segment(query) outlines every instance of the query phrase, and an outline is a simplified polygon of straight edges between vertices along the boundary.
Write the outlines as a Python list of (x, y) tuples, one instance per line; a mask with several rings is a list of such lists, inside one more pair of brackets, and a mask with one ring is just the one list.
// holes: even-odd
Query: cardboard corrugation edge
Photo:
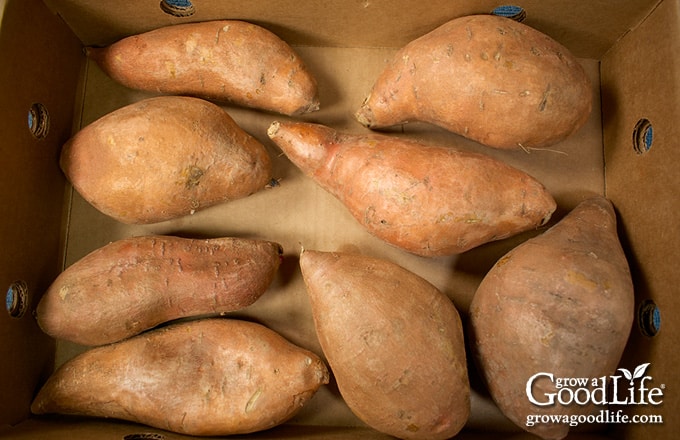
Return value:
[[(62, 222), (59, 265), (61, 272), (67, 267), (67, 259), (71, 217), (72, 213), (73, 199), (75, 194), (75, 190), (72, 184), (67, 180), (64, 187), (63, 199), (64, 199), (62, 218)], [(80, 72), (74, 94), (75, 98), (73, 109), (73, 119), (71, 127), (71, 136), (79, 131), (83, 125), (82, 117), (87, 84), (89, 64), (83, 50), (80, 67)]]

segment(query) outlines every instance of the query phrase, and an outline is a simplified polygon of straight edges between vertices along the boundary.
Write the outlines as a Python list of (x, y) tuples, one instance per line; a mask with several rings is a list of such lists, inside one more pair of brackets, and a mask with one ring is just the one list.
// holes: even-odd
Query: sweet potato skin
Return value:
[(470, 408), (470, 392), (461, 320), (453, 303), (426, 280), (391, 262), (357, 254), (304, 250), (300, 258), (300, 264), (312, 308), (316, 331), (322, 348), (336, 380), (343, 399), (358, 417), (375, 429), (402, 439), (424, 439), (433, 440), (450, 438), (460, 431), (468, 419)]
[(546, 35), (530, 27), (512, 20), (491, 15), (473, 15), (452, 20), (406, 45), (397, 53), (377, 79), (369, 95), (355, 115), (364, 126), (377, 129), (413, 121), (428, 122), (491, 147), (506, 149), (526, 149), (547, 147), (567, 138), (584, 124), (592, 110), (592, 89), (584, 69), (567, 49)]
[(94, 348), (66, 362), (49, 378), (32, 403), (31, 409), (34, 414), (58, 413), (124, 419), (183, 434), (213, 436), (246, 433), (270, 428), (285, 421), (297, 413), (322, 385), (328, 383), (328, 371), (322, 360), (313, 353), (289, 342), (277, 333), (259, 324), (244, 321), (214, 318), (175, 324), (117, 343)]
[(264, 188), (271, 179), (272, 169), (271, 159), (263, 145), (239, 127), (227, 113), (217, 105), (197, 98), (164, 96), (146, 99), (115, 110), (86, 126), (72, 137), (62, 148), (60, 163), (63, 171), (78, 192), (91, 204), (105, 214), (123, 223), (134, 224), (154, 223), (181, 217), (220, 203), (248, 196)]
[(556, 208), (556, 203), (544, 186), (526, 173), (485, 155), (457, 150), (446, 146), (425, 144), (411, 140), (378, 134), (358, 135), (341, 133), (322, 125), (297, 122), (273, 122), (268, 132), (269, 136), (300, 169), (345, 204), (354, 217), (370, 232), (388, 243), (412, 253), (427, 257), (457, 254), (490, 241), (504, 238), (546, 223)]
[[(526, 394), (527, 380), (538, 372), (553, 373), (555, 377), (598, 378), (614, 374), (632, 326), (634, 302), (633, 287), (627, 262), (617, 236), (615, 212), (610, 202), (603, 197), (596, 197), (582, 202), (557, 224), (541, 235), (531, 239), (503, 256), (487, 274), (473, 297), (470, 309), (470, 332), (474, 356), (493, 398), (505, 415), (522, 428), (546, 439), (560, 439), (568, 435), (568, 424), (537, 424), (532, 427), (526, 427), (526, 415), (531, 414), (589, 414), (594, 407), (574, 404), (542, 407), (531, 404)], [(547, 382), (534, 384), (536, 397), (544, 402), (543, 393), (556, 391), (554, 385)]]
[(88, 48), (87, 53), (111, 78), (130, 88), (173, 95), (187, 95), (290, 115), (300, 114), (317, 110), (319, 106), (316, 81), (294, 50), (276, 35), (260, 26), (237, 20), (217, 20), (212, 21), (174, 25), (127, 37), (104, 48)]
[(36, 310), (37, 321), (44, 332), (56, 338), (90, 346), (106, 344), (127, 338), (171, 320), (199, 315), (224, 313), (241, 309), (255, 302), (268, 288), (275, 276), (281, 261), (282, 247), (277, 243), (261, 240), (225, 237), (199, 240), (172, 236), (139, 236), (115, 241), (92, 252), (65, 269), (53, 282), (41, 299)]

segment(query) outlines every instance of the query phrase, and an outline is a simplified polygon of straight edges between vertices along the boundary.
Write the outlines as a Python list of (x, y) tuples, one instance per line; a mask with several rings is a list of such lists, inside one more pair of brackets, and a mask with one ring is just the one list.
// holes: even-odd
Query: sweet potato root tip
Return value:
[(270, 138), (275, 137), (280, 127), (280, 122), (278, 121), (273, 121), (267, 131), (267, 133)]
[(372, 113), (370, 107), (367, 102), (364, 102), (357, 112), (355, 113), (355, 117), (360, 124), (370, 129), (372, 125), (372, 118), (373, 120)]
[(314, 100), (307, 105), (305, 105), (301, 107), (297, 110), (291, 113), (290, 116), (297, 116), (318, 111), (320, 108), (320, 102), (318, 98), (315, 98)]

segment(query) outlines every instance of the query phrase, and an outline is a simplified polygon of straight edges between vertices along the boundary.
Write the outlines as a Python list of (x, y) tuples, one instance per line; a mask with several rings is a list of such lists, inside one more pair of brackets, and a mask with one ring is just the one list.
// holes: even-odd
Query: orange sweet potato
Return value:
[(462, 325), (458, 312), (449, 298), (428, 282), (415, 274), (391, 262), (358, 254), (312, 251), (304, 250), (300, 258), (300, 265), (311, 303), (316, 332), (343, 399), (358, 417), (376, 430), (404, 439), (447, 439), (459, 432), (467, 421), (470, 409), (470, 394)]
[[(494, 400), (505, 415), (519, 426), (545, 439), (560, 439), (568, 435), (569, 423), (539, 423), (527, 427), (527, 415), (588, 415), (594, 406), (569, 402), (571, 389), (562, 392), (563, 406), (553, 394), (559, 392), (555, 382), (544, 376), (533, 382), (529, 378), (538, 373), (552, 374), (556, 378), (599, 378), (614, 374), (631, 329), (634, 303), (633, 287), (627, 261), (617, 237), (615, 212), (610, 202), (603, 197), (596, 197), (582, 202), (557, 224), (541, 235), (529, 240), (503, 256), (486, 275), (473, 298), (470, 309), (471, 337), (476, 359)], [(587, 402), (585, 391), (580, 391), (578, 401)], [(586, 387), (594, 390), (589, 379)], [(552, 398), (555, 404), (544, 406)], [(533, 399), (538, 405), (530, 400), (527, 386)]]
[(99, 345), (114, 342), (134, 335), (170, 320), (198, 315), (223, 313), (243, 308), (255, 302), (269, 287), (279, 267), (282, 251), (279, 244), (267, 241), (239, 238), (190, 239), (171, 236), (141, 236), (115, 241), (90, 253), (70, 266), (57, 277), (40, 300), (36, 311), (38, 324), (50, 336), (84, 345)]
[(322, 385), (328, 383), (328, 371), (324, 363), (314, 353), (294, 345), (275, 332), (259, 324), (243, 321), (214, 318), (172, 325), (116, 343), (91, 349), (66, 362), (49, 378), (34, 400), (31, 409), (34, 414), (57, 413), (124, 419), (183, 434), (216, 436), (252, 432), (270, 428), (285, 421), (297, 413)]
[(504, 238), (546, 223), (556, 207), (555, 201), (542, 184), (523, 172), (486, 155), (461, 151), (443, 145), (428, 145), (412, 140), (377, 134), (361, 135), (343, 134), (322, 125), (297, 122), (274, 122), (267, 133), (295, 165), (345, 204), (354, 217), (372, 234), (397, 247), (422, 256), (439, 256), (460, 253), (487, 242)]
[(88, 48), (87, 53), (111, 78), (130, 88), (175, 95), (186, 95), (225, 102), (229, 101), (244, 106), (290, 115), (316, 111), (319, 107), (316, 81), (293, 49), (276, 35), (260, 26), (238, 20), (218, 20), (169, 26), (125, 38), (104, 48)]
[(546, 35), (528, 26), (512, 20), (492, 15), (476, 15), (454, 19), (408, 44), (398, 51), (377, 79), (369, 95), (355, 115), (364, 126), (377, 129), (413, 121), (421, 121), (437, 125), (488, 146), (507, 149), (546, 147), (567, 138), (585, 123), (592, 109), (592, 94), (590, 82), (581, 65), (567, 49)]
[(90, 203), (102, 212), (124, 223), (153, 223), (180, 217), (222, 202), (244, 197), (264, 188), (271, 179), (272, 169), (271, 160), (262, 144), (240, 128), (226, 112), (215, 104), (196, 98), (167, 96), (146, 99), (111, 112), (83, 128), (64, 145), (61, 155), (61, 167), (77, 191)]

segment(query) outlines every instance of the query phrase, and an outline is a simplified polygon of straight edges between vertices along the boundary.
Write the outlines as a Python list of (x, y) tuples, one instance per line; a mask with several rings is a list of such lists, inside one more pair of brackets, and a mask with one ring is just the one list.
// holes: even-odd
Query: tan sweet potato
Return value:
[(111, 112), (83, 128), (64, 145), (61, 155), (61, 167), (77, 191), (91, 204), (104, 213), (124, 223), (153, 223), (185, 216), (216, 204), (247, 196), (264, 188), (271, 179), (272, 169), (271, 160), (263, 145), (239, 127), (225, 111), (215, 104), (196, 98), (167, 96), (146, 99)]
[(282, 249), (279, 244), (267, 241), (238, 238), (189, 239), (171, 236), (141, 236), (115, 241), (90, 253), (70, 266), (57, 277), (40, 300), (36, 311), (38, 324), (48, 335), (84, 345), (102, 345), (126, 338), (170, 320), (198, 315), (222, 313), (241, 309), (255, 302), (267, 289), (273, 280), (281, 260)]
[(104, 48), (88, 48), (87, 53), (111, 78), (130, 88), (175, 95), (186, 95), (225, 102), (229, 101), (239, 105), (291, 115), (318, 110), (319, 106), (316, 81), (293, 49), (276, 35), (260, 26), (238, 20), (218, 20), (205, 22), (173, 25), (125, 38)]
[[(554, 380), (542, 375), (535, 381), (529, 379), (537, 373), (553, 374), (555, 378), (577, 378), (596, 379), (614, 374), (630, 332), (634, 306), (633, 287), (627, 261), (617, 237), (615, 212), (610, 202), (601, 196), (583, 202), (557, 224), (541, 235), (529, 240), (503, 256), (486, 275), (473, 298), (470, 309), (471, 337), (476, 359), (493, 398), (505, 415), (519, 426), (545, 439), (560, 439), (568, 435), (569, 423), (539, 423), (527, 427), (527, 415), (570, 415), (589, 414), (594, 406), (569, 402), (571, 389), (562, 392), (562, 405), (553, 393), (560, 393)], [(582, 402), (589, 401), (582, 390), (576, 398)], [(594, 389), (589, 379), (585, 388)], [(530, 401), (527, 388), (536, 403)], [(552, 399), (555, 404), (543, 406)]]
[(398, 51), (377, 79), (370, 93), (355, 115), (364, 126), (377, 129), (413, 121), (429, 122), (488, 146), (508, 149), (545, 147), (561, 141), (579, 129), (591, 113), (592, 97), (590, 82), (581, 65), (567, 49), (546, 35), (528, 26), (512, 20), (492, 15), (473, 15), (452, 20), (406, 45)]
[(57, 413), (124, 419), (183, 434), (216, 436), (252, 432), (270, 428), (289, 419), (313, 396), (321, 385), (328, 383), (328, 371), (322, 360), (313, 353), (289, 342), (277, 333), (259, 324), (244, 321), (215, 318), (171, 325), (124, 341), (92, 349), (77, 356), (64, 364), (49, 378), (32, 403), (31, 409), (34, 414)]
[(267, 133), (295, 165), (345, 204), (354, 217), (372, 234), (397, 247), (422, 256), (436, 256), (460, 253), (487, 242), (504, 238), (546, 223), (556, 207), (555, 201), (542, 184), (523, 172), (489, 156), (456, 150), (447, 146), (423, 144), (412, 140), (377, 134), (363, 135), (343, 134), (322, 125), (297, 122), (283, 123), (274, 122)]
[(470, 393), (462, 326), (458, 312), (449, 298), (428, 282), (415, 274), (391, 262), (357, 254), (324, 252), (307, 250), (301, 254), (300, 265), (311, 303), (316, 332), (343, 399), (358, 417), (376, 430), (404, 439), (446, 439), (458, 433), (467, 421), (470, 409)]

